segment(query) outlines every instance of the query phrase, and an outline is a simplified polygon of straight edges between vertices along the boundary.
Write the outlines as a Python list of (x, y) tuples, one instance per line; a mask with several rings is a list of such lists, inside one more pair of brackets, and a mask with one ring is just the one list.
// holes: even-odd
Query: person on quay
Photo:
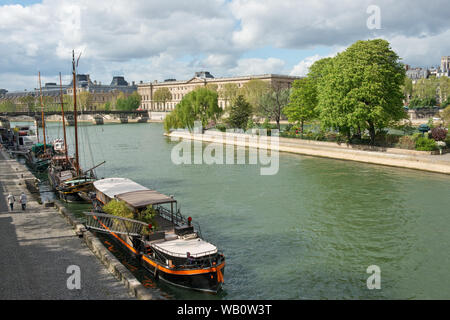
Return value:
[(7, 200), (10, 206), (11, 211), (13, 211), (14, 206), (15, 198), (10, 192), (7, 198)]
[(27, 197), (25, 193), (23, 192), (22, 192), (19, 200), (21, 204), (23, 212), (26, 209)]

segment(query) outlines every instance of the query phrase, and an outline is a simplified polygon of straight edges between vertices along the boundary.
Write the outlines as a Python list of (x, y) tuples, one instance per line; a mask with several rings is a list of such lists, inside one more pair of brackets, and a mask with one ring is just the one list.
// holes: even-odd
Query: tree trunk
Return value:
[(304, 120), (301, 120), (301, 132), (303, 135), (304, 129)]
[(370, 139), (370, 143), (373, 147), (375, 144), (375, 127), (373, 123), (371, 122), (369, 122), (369, 129)]

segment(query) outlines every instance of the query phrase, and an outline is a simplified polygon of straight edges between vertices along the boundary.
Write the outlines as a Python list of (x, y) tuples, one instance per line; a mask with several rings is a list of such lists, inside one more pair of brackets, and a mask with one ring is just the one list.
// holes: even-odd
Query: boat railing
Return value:
[[(173, 212), (162, 206), (158, 205), (156, 209), (159, 211), (159, 215), (163, 218), (173, 223), (177, 226), (188, 225), (189, 223), (188, 219), (182, 215), (179, 211)], [(194, 226), (195, 230), (200, 238), (204, 238), (202, 236), (201, 229), (199, 224), (191, 221), (191, 223)]]
[(148, 224), (140, 221), (135, 220), (103, 213), (85, 212), (86, 220), (86, 228), (102, 232), (111, 233), (122, 234), (130, 236), (142, 236), (144, 228), (148, 228)]
[(176, 226), (180, 226), (188, 223), (187, 219), (183, 216), (181, 215), (179, 211), (175, 212), (172, 212), (160, 205), (156, 207), (159, 212), (160, 216), (167, 220), (173, 222)]

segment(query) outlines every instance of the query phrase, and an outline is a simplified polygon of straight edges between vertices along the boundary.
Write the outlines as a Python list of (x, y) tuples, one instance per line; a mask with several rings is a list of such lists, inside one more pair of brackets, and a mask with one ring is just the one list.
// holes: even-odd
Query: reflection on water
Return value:
[[(93, 156), (89, 156), (89, 148), (81, 144), (81, 160), (84, 167), (106, 160), (97, 172), (100, 177), (127, 177), (145, 186), (175, 196), (181, 207), (181, 212), (199, 222), (205, 237), (225, 252), (226, 262), (224, 292), (216, 296), (179, 289), (156, 282), (170, 297), (190, 299), (380, 299), (450, 299), (450, 254), (448, 247), (450, 240), (450, 176), (403, 169), (280, 153), (280, 171), (275, 176), (261, 176), (258, 165), (174, 165), (171, 160), (171, 150), (177, 143), (163, 136), (162, 124), (151, 124), (88, 126), (82, 128), (90, 138), (81, 139), (84, 143), (90, 140)], [(370, 265), (378, 265), (381, 269), (381, 290), (368, 290), (366, 284), (369, 275), (365, 272)], [(50, 136), (57, 133), (57, 124), (51, 123), (48, 131)]]

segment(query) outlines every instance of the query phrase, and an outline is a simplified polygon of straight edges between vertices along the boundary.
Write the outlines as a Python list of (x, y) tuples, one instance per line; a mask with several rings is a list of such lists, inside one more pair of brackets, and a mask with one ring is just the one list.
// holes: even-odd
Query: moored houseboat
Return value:
[[(216, 293), (221, 289), (224, 279), (225, 257), (216, 246), (202, 239), (199, 227), (194, 225), (191, 218), (186, 218), (179, 213), (177, 202), (174, 198), (149, 189), (126, 178), (108, 178), (94, 182), (95, 193), (94, 206), (94, 212), (86, 214), (88, 228), (107, 233), (132, 255), (140, 261), (141, 265), (150, 271), (157, 278), (176, 286), (197, 290)], [(105, 213), (101, 209), (112, 201), (116, 201), (124, 203), (133, 211), (134, 220)], [(151, 223), (138, 218), (147, 210), (153, 210), (155, 214)]]

